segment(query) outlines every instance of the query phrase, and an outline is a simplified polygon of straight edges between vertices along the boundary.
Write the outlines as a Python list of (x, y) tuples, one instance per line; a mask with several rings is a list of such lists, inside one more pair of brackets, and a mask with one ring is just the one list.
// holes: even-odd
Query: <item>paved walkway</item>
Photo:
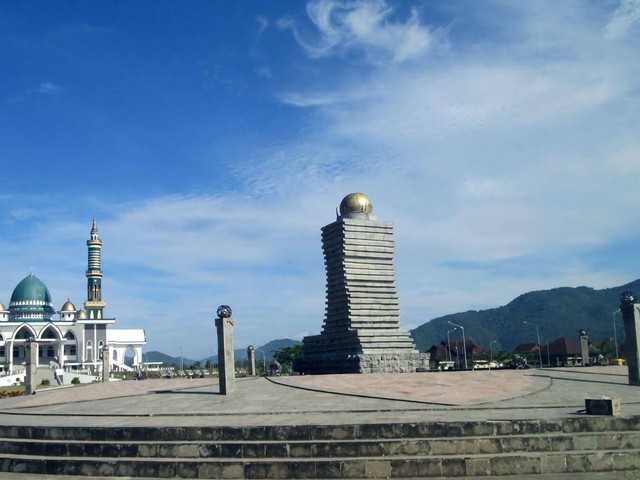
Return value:
[(627, 367), (600, 367), (532, 370), (513, 370), (392, 374), (301, 376), (267, 378), (242, 378), (237, 380), (235, 393), (225, 396), (219, 395), (217, 379), (171, 379), (119, 382), (38, 391), (35, 396), (0, 399), (0, 425), (121, 426), (237, 426), (370, 423), (405, 421), (409, 422), (552, 418), (574, 416), (584, 409), (584, 398), (621, 398), (623, 415), (640, 415), (640, 388), (627, 386)]

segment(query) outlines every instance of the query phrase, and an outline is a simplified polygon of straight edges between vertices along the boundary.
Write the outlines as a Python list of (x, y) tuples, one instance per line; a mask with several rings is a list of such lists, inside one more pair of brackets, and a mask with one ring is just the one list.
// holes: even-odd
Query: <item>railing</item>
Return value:
[(19, 368), (14, 368), (13, 370), (5, 371), (0, 372), (0, 377), (2, 377), (20, 374), (25, 374), (26, 372), (26, 368), (22, 367), (17, 367)]

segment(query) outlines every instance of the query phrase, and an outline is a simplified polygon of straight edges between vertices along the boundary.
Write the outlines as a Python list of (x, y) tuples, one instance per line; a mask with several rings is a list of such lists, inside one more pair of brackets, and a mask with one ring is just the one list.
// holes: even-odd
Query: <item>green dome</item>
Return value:
[(21, 281), (15, 288), (12, 294), (9, 307), (11, 319), (18, 320), (49, 320), (55, 312), (52, 305), (50, 292), (44, 283), (32, 274), (30, 274)]

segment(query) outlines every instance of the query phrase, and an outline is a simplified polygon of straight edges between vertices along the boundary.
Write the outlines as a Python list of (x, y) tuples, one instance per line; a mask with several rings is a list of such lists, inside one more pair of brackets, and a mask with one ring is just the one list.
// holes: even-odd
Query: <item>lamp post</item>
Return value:
[(491, 364), (493, 359), (492, 345), (497, 342), (497, 340), (493, 340), (492, 342), (491, 340), (489, 347), (490, 345), (490, 358), (489, 369), (491, 368)]
[(456, 370), (460, 370), (460, 362), (458, 344), (458, 340), (456, 340), (456, 344), (455, 348), (456, 354)]
[(621, 312), (621, 310), (619, 309), (612, 313), (613, 322), (614, 340), (616, 355), (616, 363), (619, 356), (618, 345), (617, 338), (617, 334), (615, 321), (615, 317), (617, 313)]
[(450, 343), (450, 338), (449, 334), (457, 329), (457, 327), (454, 327), (456, 328), (447, 331), (447, 348), (449, 355), (449, 362), (451, 362), (452, 361)]
[(464, 359), (465, 365), (465, 370), (469, 369), (468, 368), (467, 359), (466, 344), (466, 340), (464, 328), (460, 325), (455, 324), (450, 321), (446, 322), (455, 327), (459, 327), (462, 331), (463, 341)]
[(549, 344), (548, 337), (546, 340), (547, 354), (548, 366), (551, 367), (550, 360)]
[(539, 329), (538, 325), (530, 323), (526, 321), (523, 321), (524, 323), (525, 324), (536, 327), (537, 336), (537, 340), (539, 357), (540, 368), (542, 368), (542, 362), (541, 345), (540, 340)]

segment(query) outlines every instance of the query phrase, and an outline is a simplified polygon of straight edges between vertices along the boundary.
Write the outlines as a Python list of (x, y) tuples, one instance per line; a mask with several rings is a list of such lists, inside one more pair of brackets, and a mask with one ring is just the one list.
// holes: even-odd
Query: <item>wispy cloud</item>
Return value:
[(49, 94), (55, 93), (59, 91), (59, 87), (51, 82), (43, 82), (34, 90), (38, 93)]
[(417, 10), (413, 9), (408, 19), (398, 20), (393, 19), (393, 8), (383, 0), (363, 1), (317, 0), (307, 4), (307, 15), (313, 26), (315, 31), (310, 32), (292, 18), (288, 18), (280, 20), (280, 27), (291, 29), (296, 40), (310, 56), (316, 58), (339, 55), (351, 50), (358, 51), (376, 63), (382, 61), (396, 63), (419, 57), (427, 51), (432, 41), (432, 36), (429, 28), (421, 24)]
[[(325, 129), (308, 151), (322, 151), (327, 145), (350, 144), (363, 155), (374, 152), (386, 160), (356, 176), (398, 226), (400, 257), (409, 285), (426, 269), (434, 273), (444, 290), (455, 289), (456, 275), (428, 266), (445, 259), (476, 262), (485, 265), (519, 264), (520, 275), (506, 274), (504, 298), (530, 287), (540, 288), (554, 275), (553, 283), (608, 285), (625, 276), (618, 273), (592, 270), (588, 262), (573, 262), (566, 257), (621, 240), (625, 235), (640, 236), (640, 229), (625, 224), (625, 214), (639, 199), (627, 169), (638, 171), (631, 158), (640, 153), (640, 127), (633, 113), (639, 106), (640, 64), (634, 41), (613, 45), (605, 40), (608, 18), (633, 18), (635, 7), (627, 3), (603, 16), (597, 4), (586, 10), (582, 4), (545, 2), (509, 4), (496, 2), (485, 5), (494, 13), (507, 7), (509, 22), (497, 23), (494, 14), (486, 18), (487, 24), (474, 27), (492, 29), (493, 36), (469, 39), (456, 26), (468, 24), (470, 12), (459, 11), (449, 30), (449, 49), (442, 61), (415, 63), (349, 76), (343, 82), (320, 93), (316, 85), (279, 98), (294, 106), (313, 107), (313, 115)], [(310, 44), (294, 30), (295, 38), (313, 58), (337, 53), (349, 43), (351, 31), (343, 19), (335, 20), (333, 3), (312, 3), (309, 18), (321, 33), (322, 42)], [(500, 280), (484, 278), (481, 297), (493, 297)], [(560, 259), (572, 266), (570, 274), (546, 267)]]
[(640, 1), (636, 0), (621, 0), (619, 7), (611, 14), (611, 19), (606, 25), (605, 30), (607, 37), (616, 39), (625, 36), (631, 28), (638, 28), (638, 23), (640, 23)]
[[(396, 10), (396, 2), (324, 1), (309, 2), (305, 17), (290, 17), (281, 23), (298, 52), (295, 59), (302, 78), (283, 80), (291, 64), (255, 60), (268, 71), (278, 109), (294, 114), (283, 140), (247, 146), (227, 173), (232, 179), (224, 192), (148, 196), (125, 203), (112, 194), (99, 201), (84, 198), (83, 212), (96, 212), (104, 242), (105, 292), (109, 313), (118, 316), (121, 327), (145, 327), (152, 347), (177, 353), (181, 343), (204, 356), (214, 352), (213, 313), (221, 302), (235, 307), (238, 346), (320, 330), (324, 311), (324, 272), (319, 228), (335, 219), (335, 208), (346, 193), (361, 190), (372, 198), (378, 218), (395, 222), (397, 278), (404, 325), (417, 325), (443, 313), (501, 305), (524, 291), (568, 285), (613, 286), (637, 277), (637, 265), (627, 261), (612, 263), (594, 259), (595, 252), (614, 250), (620, 243), (640, 241), (640, 225), (631, 217), (640, 201), (636, 180), (640, 174), (640, 64), (635, 3), (605, 4), (574, 2), (496, 2), (448, 4), (446, 11), (432, 11), (440, 5), (427, 2), (417, 10)], [(61, 305), (68, 296), (81, 304), (85, 281), (86, 239), (91, 221), (63, 208), (68, 197), (17, 198), (0, 196), (6, 216), (2, 221), (0, 271), (16, 272), (17, 278), (0, 277), (0, 299), (5, 301), (18, 280), (34, 266)], [(447, 27), (448, 49), (432, 57), (437, 29)], [(267, 18), (257, 23), (265, 33)], [(202, 163), (216, 161), (203, 154)], [(244, 143), (243, 131), (235, 143)]]
[(10, 105), (20, 104), (25, 101), (38, 95), (50, 95), (58, 93), (60, 90), (59, 86), (49, 81), (45, 81), (40, 83), (39, 85), (33, 88), (27, 89), (20, 93), (11, 96), (4, 99), (4, 103)]
[(314, 107), (334, 104), (340, 102), (344, 97), (339, 95), (325, 94), (316, 94), (318, 95), (310, 94), (284, 93), (280, 98), (282, 103), (297, 107)]

